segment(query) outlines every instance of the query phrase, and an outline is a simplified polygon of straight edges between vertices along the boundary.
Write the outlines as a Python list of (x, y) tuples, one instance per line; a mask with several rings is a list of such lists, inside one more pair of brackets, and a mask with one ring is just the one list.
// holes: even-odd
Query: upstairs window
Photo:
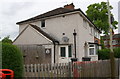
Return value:
[(100, 33), (98, 33), (98, 39), (100, 39)]
[(89, 33), (92, 35), (94, 35), (94, 29), (92, 25), (90, 23), (89, 25), (90, 29), (89, 27)]
[(42, 20), (41, 23), (41, 27), (44, 28), (45, 26), (45, 20)]
[(94, 35), (97, 39), (97, 31), (95, 29)]
[(90, 27), (90, 33), (92, 36), (94, 32), (93, 31), (93, 27)]
[(87, 27), (87, 22), (84, 18), (83, 20), (83, 25), (86, 29)]

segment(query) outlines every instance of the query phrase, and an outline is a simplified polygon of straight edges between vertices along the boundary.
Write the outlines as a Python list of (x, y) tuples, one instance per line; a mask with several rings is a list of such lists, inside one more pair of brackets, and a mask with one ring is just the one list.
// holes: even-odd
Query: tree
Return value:
[[(108, 18), (108, 14), (107, 3), (105, 2), (100, 2), (102, 3), (98, 3), (92, 4), (87, 7), (89, 9), (86, 11), (87, 15), (90, 19), (98, 28), (104, 32), (104, 34), (108, 34), (109, 27)], [(114, 16), (111, 12), (111, 20), (112, 26), (116, 29), (117, 29), (116, 25), (119, 23), (116, 21), (114, 21)], [(112, 8), (114, 7), (110, 6), (110, 10), (114, 9)]]
[(23, 72), (24, 74), (23, 69), (23, 56), (21, 52), (17, 47), (17, 46), (7, 43), (2, 43), (2, 69), (10, 69), (14, 71), (14, 76), (17, 77), (16, 79), (18, 78), (19, 79), (20, 76), (20, 78), (23, 77)]
[(100, 42), (102, 50), (103, 49), (105, 49), (105, 47), (103, 37), (100, 37)]
[(10, 36), (6, 36), (8, 37), (4, 37), (4, 39), (2, 39), (2, 43), (8, 43), (12, 44), (12, 39), (11, 41)]

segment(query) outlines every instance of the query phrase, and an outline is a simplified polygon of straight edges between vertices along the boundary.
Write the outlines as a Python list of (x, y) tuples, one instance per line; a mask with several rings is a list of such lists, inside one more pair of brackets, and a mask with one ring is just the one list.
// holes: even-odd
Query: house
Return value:
[[(118, 34), (113, 34), (113, 39), (112, 44), (114, 49), (115, 48), (120, 47), (120, 33)], [(109, 45), (110, 37), (109, 35), (104, 35), (106, 36), (102, 36), (102, 39), (106, 48), (110, 48), (110, 43)]]
[(100, 31), (91, 21), (82, 11), (81, 9), (77, 9), (73, 8), (75, 7), (73, 3), (69, 4), (68, 4), (63, 7), (58, 8), (39, 15), (34, 17), (17, 23), (19, 26), (19, 34), (17, 38), (15, 39), (13, 44), (18, 45), (31, 45), (33, 44), (40, 45), (44, 46), (46, 50), (45, 51), (46, 53), (50, 53), (51, 51), (51, 59), (50, 57), (51, 63), (61, 63), (70, 62), (71, 60), (71, 58), (77, 58), (79, 62), (80, 61), (84, 61), (87, 59), (94, 61), (98, 60), (98, 55), (96, 54), (96, 50), (99, 49), (100, 40)]

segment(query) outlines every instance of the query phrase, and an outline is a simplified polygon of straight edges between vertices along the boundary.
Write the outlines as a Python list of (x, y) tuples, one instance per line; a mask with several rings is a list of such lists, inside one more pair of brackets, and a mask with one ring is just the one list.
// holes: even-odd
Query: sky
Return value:
[[(87, 11), (87, 6), (91, 5), (89, 4), (99, 3), (103, 1), (105, 1), (106, 3), (107, 0), (0, 0), (0, 38), (1, 36), (0, 40), (5, 37), (9, 35), (11, 36), (9, 37), (13, 40), (17, 37), (19, 33), (18, 34), (19, 30), (19, 26), (15, 24), (17, 23), (15, 22), (17, 22), (28, 19), (29, 18), (33, 17), (46, 12), (54, 9), (59, 7), (63, 7), (64, 5), (69, 4), (73, 2), (75, 6), (76, 10), (77, 8), (81, 8), (84, 13), (85, 13), (86, 9)], [(110, 5), (114, 6), (113, 7), (113, 8), (112, 12), (115, 18), (115, 20), (119, 21), (118, 20), (118, 1), (120, 0), (109, 0), (110, 1)], [(115, 30), (115, 33), (119, 32), (117, 31), (119, 30)]]

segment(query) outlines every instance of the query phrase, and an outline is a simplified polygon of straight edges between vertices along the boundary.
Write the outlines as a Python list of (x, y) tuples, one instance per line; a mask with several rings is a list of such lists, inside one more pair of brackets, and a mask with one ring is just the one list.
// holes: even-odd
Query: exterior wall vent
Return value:
[(62, 40), (64, 43), (69, 42), (69, 38), (67, 37), (63, 37)]

